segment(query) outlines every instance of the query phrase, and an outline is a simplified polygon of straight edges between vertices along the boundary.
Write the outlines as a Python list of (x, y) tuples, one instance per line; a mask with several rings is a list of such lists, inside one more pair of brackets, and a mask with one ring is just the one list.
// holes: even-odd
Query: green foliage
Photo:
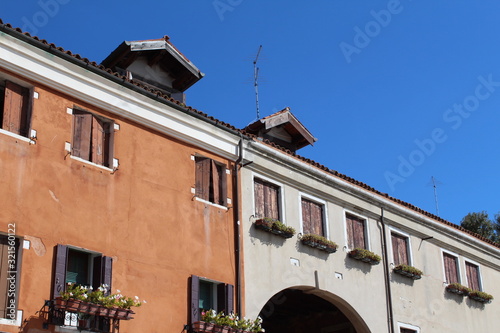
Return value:
[(262, 325), (262, 319), (259, 317), (253, 320), (244, 318), (240, 319), (237, 315), (233, 313), (226, 315), (222, 312), (216, 313), (216, 310), (210, 309), (212, 310), (202, 311), (201, 316), (201, 320), (205, 322), (213, 323), (217, 325), (230, 327), (234, 329), (239, 329), (248, 332), (256, 333), (263, 332)]
[(500, 243), (500, 213), (495, 215), (495, 220), (493, 221), (489, 218), (488, 214), (485, 210), (480, 212), (472, 212), (467, 214), (462, 220), (460, 224), (462, 227), (494, 242)]
[(400, 264), (393, 269), (396, 271), (401, 271), (410, 273), (420, 276), (424, 273), (422, 271), (412, 266), (403, 264)]

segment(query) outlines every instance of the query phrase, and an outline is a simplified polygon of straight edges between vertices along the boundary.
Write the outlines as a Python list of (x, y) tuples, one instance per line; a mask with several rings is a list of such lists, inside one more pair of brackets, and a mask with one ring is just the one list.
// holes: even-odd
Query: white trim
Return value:
[(345, 243), (345, 247), (347, 251), (353, 250), (348, 247), (349, 241), (348, 242), (347, 226), (347, 222), (346, 215), (349, 214), (359, 218), (360, 219), (364, 220), (364, 227), (365, 245), (367, 250), (371, 250), (370, 238), (369, 233), (369, 228), (368, 217), (359, 214), (354, 212), (347, 209), (343, 209), (344, 234)]
[(26, 142), (30, 144), (36, 144), (36, 142), (32, 140), (31, 139), (14, 133), (3, 129), (0, 129), (0, 133), (14, 138), (21, 141)]
[(484, 291), (484, 286), (482, 277), (481, 266), (480, 264), (472, 260), (465, 258), (464, 259), (464, 264), (465, 280), (466, 286), (469, 286), (469, 284), (467, 276), (467, 270), (466, 263), (469, 263), (477, 266), (478, 273), (479, 291)]
[(462, 277), (460, 263), (460, 259), (459, 255), (453, 252), (441, 248), (440, 250), (441, 254), (441, 258), (443, 271), (443, 281), (446, 285), (446, 272), (444, 260), (444, 253), (448, 254), (456, 258), (456, 266), (458, 279), (458, 283), (462, 283)]
[[(82, 158), (71, 155), (70, 158), (81, 162), (86, 164), (94, 166), (99, 168), (110, 172), (111, 174), (114, 170), (114, 169), (98, 164), (91, 162)], [(114, 161), (113, 160), (113, 163), (114, 165)], [(118, 161), (117, 158), (116, 160)], [(71, 151), (70, 149), (69, 151)], [(114, 160), (116, 159), (112, 159)]]
[(401, 328), (414, 330), (415, 332), (420, 333), (420, 328), (417, 326), (412, 325), (404, 323), (398, 322), (398, 330), (400, 333)]
[(196, 196), (195, 195), (195, 200), (209, 205), (214, 206), (227, 211), (228, 209), (228, 207), (217, 204), (214, 203), (200, 198)]
[[(0, 318), (0, 324), (2, 325), (17, 326), (21, 326), (22, 322), (23, 312), (23, 310), (17, 310), (16, 317), (16, 319), (14, 320), (9, 319), (5, 318)], [(16, 296), (18, 297), (18, 292)]]
[(273, 179), (258, 173), (253, 172), (251, 177), (252, 181), (251, 187), (252, 186), (251, 190), (252, 200), (253, 200), (252, 205), (252, 211), (254, 216), (256, 215), (255, 206), (256, 208), (255, 197), (255, 180), (256, 178), (272, 184), (279, 187), (279, 212), (280, 222), (286, 224), (286, 213), (284, 195), (284, 186), (282, 183), (278, 182)]
[(394, 233), (407, 238), (407, 247), (409, 266), (414, 266), (412, 251), (411, 240), (410, 234), (409, 234), (389, 225), (388, 230), (389, 228), (389, 233), (390, 239), (385, 242), (390, 244), (390, 249), (391, 261), (394, 266), (394, 260), (392, 244), (392, 233)]
[(304, 231), (303, 230), (302, 209), (302, 198), (315, 202), (315, 203), (323, 205), (323, 220), (324, 234), (323, 236), (329, 240), (331, 240), (329, 234), (328, 215), (326, 201), (322, 199), (320, 199), (316, 197), (303, 192), (299, 192), (299, 203), (298, 208), (299, 206), (300, 227), (300, 231), (303, 235)]

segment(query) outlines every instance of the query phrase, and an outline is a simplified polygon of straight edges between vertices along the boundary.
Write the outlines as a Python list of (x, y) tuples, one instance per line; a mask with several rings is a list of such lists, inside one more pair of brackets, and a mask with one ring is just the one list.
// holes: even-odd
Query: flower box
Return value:
[(416, 280), (421, 279), (423, 272), (416, 268), (415, 267), (403, 264), (400, 264), (393, 269), (394, 273), (407, 277), (411, 279)]
[(466, 296), (470, 293), (471, 289), (462, 285), (458, 283), (451, 283), (446, 286), (446, 291), (452, 293), (462, 296)]
[(372, 265), (376, 265), (380, 263), (381, 257), (374, 253), (368, 250), (360, 248), (355, 248), (348, 253), (349, 257), (353, 258), (353, 259), (362, 261), (363, 262), (368, 263)]
[(289, 238), (293, 237), (295, 233), (295, 229), (293, 227), (287, 226), (280, 221), (270, 218), (264, 218), (254, 221), (255, 228), (261, 230), (272, 233), (281, 237), (285, 238)]
[(332, 253), (336, 252), (337, 248), (337, 244), (325, 238), (325, 237), (313, 234), (306, 234), (301, 237), (301, 242), (305, 245), (310, 247), (319, 249), (320, 250), (328, 253)]
[(481, 291), (473, 290), (469, 292), (468, 297), (475, 301), (487, 304), (487, 303), (491, 303), (492, 299), (493, 301), (493, 296), (487, 293)]

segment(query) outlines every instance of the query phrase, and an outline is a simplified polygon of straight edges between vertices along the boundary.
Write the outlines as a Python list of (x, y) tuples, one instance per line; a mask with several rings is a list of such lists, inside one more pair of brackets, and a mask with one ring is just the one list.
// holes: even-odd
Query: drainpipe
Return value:
[(241, 267), (240, 248), (241, 228), (239, 216), (239, 175), (239, 167), (241, 164), (243, 157), (243, 138), (240, 133), (240, 139), (239, 143), (238, 152), (239, 156), (234, 165), (233, 177), (234, 181), (233, 186), (233, 211), (234, 217), (235, 239), (235, 253), (236, 293), (237, 307), (236, 313), (241, 316), (241, 311), (242, 307), (241, 302)]
[(389, 329), (389, 333), (394, 333), (393, 308), (392, 300), (391, 285), (389, 277), (388, 256), (386, 237), (386, 229), (384, 221), (384, 210), (381, 206), (381, 214), (380, 219), (382, 231), (382, 244), (384, 263), (384, 276), (386, 288), (385, 287), (386, 293), (387, 318)]

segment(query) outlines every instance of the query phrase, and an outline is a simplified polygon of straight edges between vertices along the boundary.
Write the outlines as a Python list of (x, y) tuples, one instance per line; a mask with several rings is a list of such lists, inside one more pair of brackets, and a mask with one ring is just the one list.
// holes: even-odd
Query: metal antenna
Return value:
[(437, 193), (437, 182), (436, 180), (432, 175), (431, 179), (432, 185), (434, 189), (434, 193), (436, 209), (436, 215), (439, 216), (438, 200)]
[(262, 45), (260, 45), (255, 59), (253, 62), (254, 68), (254, 83), (256, 99), (256, 107), (257, 119), (260, 119), (259, 100), (258, 95), (258, 78), (259, 68), (257, 67), (257, 63), (262, 47)]

